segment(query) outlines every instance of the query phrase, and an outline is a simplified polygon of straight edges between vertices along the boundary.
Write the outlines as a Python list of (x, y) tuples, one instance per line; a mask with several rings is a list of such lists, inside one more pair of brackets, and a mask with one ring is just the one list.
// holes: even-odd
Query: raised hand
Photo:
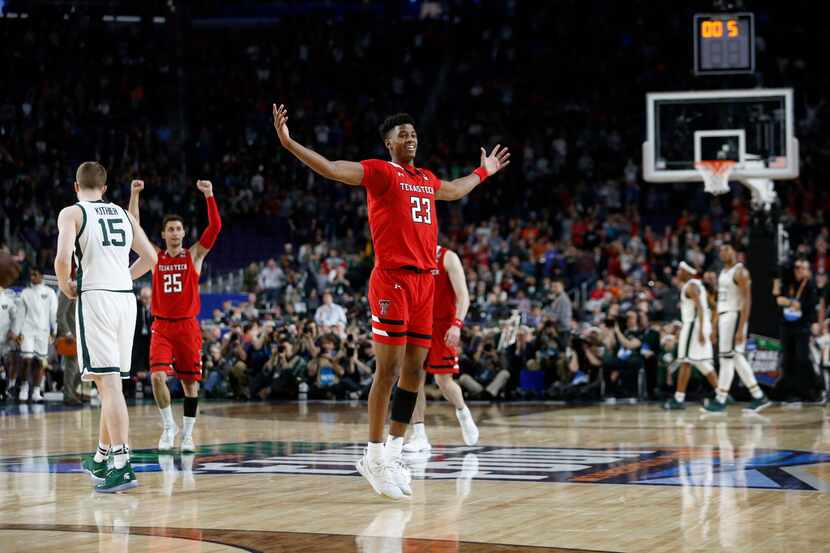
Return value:
[(144, 188), (144, 181), (142, 180), (132, 180), (131, 183), (131, 192), (141, 192)]
[(482, 146), (481, 153), (480, 166), (486, 169), (488, 176), (491, 176), (506, 167), (510, 162), (510, 153), (506, 147), (502, 148), (497, 144), (488, 156), (485, 149)]
[(288, 114), (286, 109), (283, 104), (280, 104), (278, 108), (276, 104), (272, 104), (274, 123), (274, 127), (281, 144), (285, 145), (290, 138), (289, 131), (287, 126)]
[(206, 198), (213, 195), (212, 185), (211, 181), (205, 180), (197, 180), (196, 185), (199, 190), (203, 193)]

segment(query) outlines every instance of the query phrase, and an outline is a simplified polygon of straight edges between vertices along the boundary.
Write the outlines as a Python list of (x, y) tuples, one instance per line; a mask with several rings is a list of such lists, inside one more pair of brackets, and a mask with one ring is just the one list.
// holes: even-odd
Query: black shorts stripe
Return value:
[(377, 322), (382, 323), (380, 324), (395, 325), (400, 326), (404, 325), (404, 321), (402, 320), (396, 320), (386, 319), (375, 316), (377, 319), (376, 323)]
[(408, 334), (404, 332), (397, 332), (387, 331), (383, 330), (382, 332), (383, 332), (389, 337), (394, 337), (396, 338), (400, 337), (404, 337)]
[(731, 347), (731, 351), (734, 352), (736, 348), (736, 341), (740, 320), (740, 316), (739, 314), (734, 318), (736, 318), (735, 323), (735, 328), (733, 333)]
[(406, 336), (424, 340), (431, 341), (433, 336), (429, 335), (421, 334), (412, 332), (406, 332)]
[(456, 361), (454, 360), (458, 357), (456, 356), (445, 356), (441, 358), (444, 360)]
[(154, 363), (149, 366), (152, 367), (159, 367), (157, 366), (169, 367), (173, 365), (173, 362), (171, 361), (172, 362)]
[(429, 365), (428, 364), (429, 368), (435, 369), (438, 369), (455, 368), (455, 364), (450, 364), (446, 365)]
[(93, 373), (112, 373), (117, 372), (121, 373), (126, 371), (121, 371), (121, 368), (112, 366), (113, 367), (88, 367), (84, 368), (85, 371)]
[(685, 347), (685, 357), (689, 359), (690, 353), (690, 349), (695, 332), (696, 318), (692, 324), (687, 339)]

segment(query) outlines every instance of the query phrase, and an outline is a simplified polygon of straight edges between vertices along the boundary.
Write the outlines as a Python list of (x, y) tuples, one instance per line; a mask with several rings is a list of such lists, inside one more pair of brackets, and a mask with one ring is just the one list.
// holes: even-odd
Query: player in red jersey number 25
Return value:
[[(409, 471), (402, 462), (403, 438), (415, 407), (424, 362), (432, 340), (433, 301), (438, 231), (435, 200), (456, 200), (465, 196), (483, 181), (508, 165), (510, 152), (498, 144), (489, 155), (481, 147), (480, 166), (468, 176), (448, 181), (439, 180), (431, 171), (416, 167), (414, 163), (418, 142), (413, 119), (404, 113), (388, 117), (379, 128), (380, 136), (392, 161), (372, 159), (359, 162), (330, 160), (291, 139), (287, 125), (288, 113), (284, 106), (273, 105), (274, 126), (281, 145), (316, 173), (328, 179), (354, 186), (364, 186), (367, 191), (368, 216), (375, 254), (375, 264), (369, 284), (372, 332), (376, 355), (376, 368), (369, 396), (369, 441), (365, 454), (357, 463), (357, 469), (369, 482), (377, 493), (396, 499), (411, 494)], [(392, 403), (389, 436), (384, 447), (385, 422), (391, 391), (397, 380), (398, 386)]]
[[(170, 393), (166, 383), (168, 375), (174, 374), (181, 382), (184, 393), (182, 452), (191, 453), (195, 450), (192, 434), (197, 414), (199, 383), (202, 378), (202, 363), (201, 359), (202, 339), (200, 326), (196, 318), (200, 310), (199, 279), (203, 262), (216, 240), (221, 229), (221, 220), (210, 180), (200, 180), (195, 184), (207, 201), (208, 225), (197, 243), (188, 249), (183, 247), (185, 231), (182, 216), (168, 215), (163, 219), (161, 235), (166, 249), (158, 251), (158, 261), (153, 269), (151, 310), (153, 317), (151, 332), (150, 361), (153, 393), (163, 421), (163, 431), (157, 448), (161, 451), (173, 449), (177, 428), (172, 413)], [(139, 221), (139, 195), (144, 186), (143, 181), (134, 181), (128, 210)]]

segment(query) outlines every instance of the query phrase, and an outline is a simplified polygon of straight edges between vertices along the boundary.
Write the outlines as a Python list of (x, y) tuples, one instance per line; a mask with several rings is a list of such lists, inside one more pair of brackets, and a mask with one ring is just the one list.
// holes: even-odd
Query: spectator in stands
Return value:
[(549, 315), (554, 324), (558, 337), (558, 343), (561, 350), (563, 350), (569, 345), (570, 339), (573, 310), (570, 298), (564, 289), (564, 282), (560, 279), (555, 279), (551, 285), (551, 303), (547, 309)]
[(319, 326), (322, 333), (326, 333), (335, 331), (339, 324), (343, 329), (347, 324), (346, 312), (344, 308), (333, 301), (333, 295), (329, 290), (323, 293), (322, 299), (323, 303), (317, 309), (314, 316), (315, 323)]
[(642, 334), (639, 328), (637, 312), (627, 311), (624, 321), (609, 319), (604, 322), (604, 340), (606, 348), (606, 354), (603, 364), (607, 380), (607, 389), (608, 393), (617, 397), (632, 397), (636, 395), (636, 386), (639, 370), (642, 366), (642, 358), (640, 352), (642, 341)]
[(509, 389), (514, 389), (518, 387), (521, 371), (528, 368), (528, 363), (534, 358), (536, 347), (531, 327), (525, 325), (521, 325), (518, 330), (516, 336), (516, 341), (504, 349), (501, 354), (501, 366), (506, 369), (510, 374), (510, 380)]
[(257, 281), (257, 289), (263, 293), (268, 302), (275, 302), (278, 298), (279, 293), (285, 282), (285, 274), (282, 269), (277, 264), (276, 260), (271, 257), (266, 263), (259, 273)]

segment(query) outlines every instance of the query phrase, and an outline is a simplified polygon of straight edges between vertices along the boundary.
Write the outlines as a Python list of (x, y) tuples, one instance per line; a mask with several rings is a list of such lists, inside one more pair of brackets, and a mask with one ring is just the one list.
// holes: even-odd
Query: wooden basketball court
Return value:
[(771, 407), (761, 415), (745, 416), (736, 404), (725, 417), (704, 416), (693, 403), (683, 412), (664, 412), (656, 405), (610, 405), (575, 407), (545, 404), (471, 405), (481, 430), (481, 444), (464, 447), (455, 418), (445, 403), (428, 407), (427, 430), (434, 447), (431, 456), (411, 458), (414, 498), (396, 502), (377, 496), (353, 468), (366, 437), (366, 407), (362, 403), (202, 404), (195, 432), (196, 456), (160, 455), (154, 448), (160, 433), (158, 410), (150, 403), (130, 407), (133, 460), (141, 487), (119, 495), (95, 495), (89, 476), (80, 472), (80, 457), (95, 450), (99, 412), (97, 408), (66, 409), (10, 404), (0, 409), (0, 545), (2, 552), (175, 551), (351, 551), (360, 552), (449, 551), (499, 552), (504, 551), (672, 552), (681, 551), (814, 552), (830, 550), (830, 413), (825, 406)]

